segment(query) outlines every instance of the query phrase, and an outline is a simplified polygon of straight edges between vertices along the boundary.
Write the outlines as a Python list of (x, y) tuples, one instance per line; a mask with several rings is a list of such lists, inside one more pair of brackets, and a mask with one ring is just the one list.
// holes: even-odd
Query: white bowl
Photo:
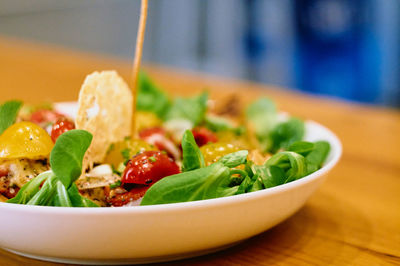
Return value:
[(341, 144), (337, 137), (326, 128), (312, 121), (306, 121), (306, 141), (327, 140), (331, 145), (331, 151), (324, 166), (314, 173), (296, 181), (276, 187), (255, 192), (222, 198), (182, 203), (148, 206), (142, 206), (119, 208), (66, 208), (19, 205), (0, 203), (0, 247), (21, 255), (49, 261), (85, 264), (120, 264), (158, 262), (178, 259), (200, 255), (222, 249), (267, 230), (286, 219), (300, 209), (338, 161), (342, 151)]

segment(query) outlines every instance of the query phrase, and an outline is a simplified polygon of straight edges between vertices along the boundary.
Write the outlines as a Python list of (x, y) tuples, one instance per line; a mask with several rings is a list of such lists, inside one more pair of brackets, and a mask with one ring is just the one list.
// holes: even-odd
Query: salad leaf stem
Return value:
[(248, 192), (252, 192), (264, 189), (263, 183), (260, 177), (258, 176), (254, 176), (256, 177), (253, 181), (251, 186), (250, 187), (247, 191)]
[(73, 206), (69, 198), (68, 193), (65, 187), (62, 183), (62, 182), (58, 180), (56, 183), (56, 193), (54, 199), (54, 206), (67, 207), (71, 207)]
[(243, 180), (243, 181), (239, 186), (235, 194), (236, 195), (246, 193), (248, 190), (252, 185), (252, 179), (248, 176), (246, 176)]
[(267, 167), (260, 167), (256, 169), (257, 174), (259, 175), (265, 188), (269, 188), (284, 184), (286, 182), (287, 178), (285, 173), (283, 169), (279, 167), (275, 166), (271, 166)]
[(247, 177), (248, 175), (246, 171), (239, 169), (231, 169), (230, 171), (230, 175), (234, 175), (238, 174), (239, 175), (243, 178)]
[(14, 198), (10, 199), (7, 201), (8, 203), (23, 204), (27, 204), (35, 194), (39, 191), (40, 187), (40, 186), (45, 180), (54, 175), (52, 171), (50, 170), (40, 174), (36, 177), (31, 180), (22, 187)]
[(57, 181), (56, 176), (52, 175), (48, 178), (47, 178), (42, 187), (26, 204), (29, 205), (38, 205), (45, 206), (50, 205), (51, 201), (53, 197), (56, 192), (56, 185)]

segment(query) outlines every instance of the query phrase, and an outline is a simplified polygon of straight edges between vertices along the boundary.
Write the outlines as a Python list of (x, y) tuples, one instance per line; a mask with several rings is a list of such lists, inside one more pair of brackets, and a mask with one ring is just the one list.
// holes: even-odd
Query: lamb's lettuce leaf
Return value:
[(289, 120), (281, 123), (274, 127), (271, 132), (269, 132), (268, 136), (270, 140), (270, 144), (268, 148), (270, 152), (274, 153), (280, 149), (286, 149), (293, 143), (302, 139), (304, 135), (305, 129), (304, 122), (299, 119), (295, 118), (290, 118)]
[(207, 108), (208, 93), (205, 92), (197, 96), (189, 98), (178, 97), (174, 99), (172, 104), (166, 115), (165, 120), (180, 119), (185, 119), (191, 121), (195, 126), (199, 124), (204, 121)]
[(152, 112), (156, 114), (159, 118), (163, 119), (168, 110), (170, 105), (170, 101), (166, 93), (159, 89), (144, 72), (140, 72), (139, 77), (139, 86), (137, 97), (137, 110)]
[(182, 138), (181, 147), (182, 145), (182, 154), (183, 158), (182, 163), (182, 169), (184, 172), (193, 170), (201, 168), (205, 166), (205, 163), (203, 155), (200, 150), (197, 144), (191, 131), (190, 130), (186, 130)]
[(0, 135), (10, 126), (15, 123), (18, 113), (22, 105), (22, 101), (11, 100), (13, 101), (8, 101), (0, 105)]
[(51, 168), (54, 173), (57, 177), (64, 185), (67, 189), (81, 174), (82, 170), (82, 162), (86, 151), (90, 145), (92, 139), (92, 135), (88, 132), (84, 130), (71, 130), (62, 134), (57, 140), (50, 155), (50, 162)]
[(221, 163), (214, 163), (212, 165), (194, 170), (178, 174), (165, 177), (154, 184), (148, 189), (142, 200), (141, 205), (146, 205), (161, 204), (183, 202), (207, 199), (216, 198), (225, 194), (223, 188), (229, 189), (229, 194), (233, 193), (228, 185), (230, 178), (230, 169)]
[(330, 144), (326, 141), (318, 141), (314, 143), (314, 149), (308, 154), (305, 157), (307, 165), (307, 174), (310, 174), (321, 168), (329, 153), (330, 149)]
[(268, 152), (275, 153), (281, 149), (286, 149), (293, 143), (302, 139), (305, 131), (304, 122), (296, 118), (290, 118), (286, 121), (280, 121), (274, 102), (266, 98), (262, 98), (249, 105), (246, 111), (246, 117), (248, 122), (248, 126), (253, 130), (263, 152)]

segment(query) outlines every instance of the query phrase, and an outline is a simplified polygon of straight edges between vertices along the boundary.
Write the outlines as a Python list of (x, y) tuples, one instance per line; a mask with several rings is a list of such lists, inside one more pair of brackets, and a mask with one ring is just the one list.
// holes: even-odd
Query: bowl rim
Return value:
[(94, 208), (76, 207), (35, 206), (0, 202), (0, 209), (29, 212), (33, 212), (39, 214), (54, 214), (83, 215), (126, 214), (155, 213), (154, 212), (186, 211), (188, 209), (195, 209), (222, 206), (234, 204), (241, 201), (254, 200), (288, 191), (311, 182), (321, 177), (332, 169), (338, 162), (342, 154), (342, 145), (338, 137), (331, 130), (317, 122), (310, 120), (305, 120), (306, 124), (319, 127), (329, 135), (329, 142), (331, 146), (330, 152), (334, 151), (332, 157), (327, 164), (323, 165), (320, 169), (313, 173), (304, 177), (288, 183), (274, 187), (253, 192), (219, 198), (209, 199), (195, 201), (141, 206), (113, 207)]

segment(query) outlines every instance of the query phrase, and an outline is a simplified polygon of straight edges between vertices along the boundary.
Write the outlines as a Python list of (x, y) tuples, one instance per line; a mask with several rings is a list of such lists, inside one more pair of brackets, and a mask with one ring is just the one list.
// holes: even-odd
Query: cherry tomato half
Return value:
[(5, 130), (0, 136), (0, 159), (20, 159), (18, 158), (32, 159), (47, 158), (53, 148), (54, 144), (49, 135), (45, 130), (35, 123), (25, 121), (23, 122), (19, 122), (14, 124)]
[(179, 167), (174, 161), (165, 154), (158, 151), (145, 151), (133, 157), (128, 163), (122, 176), (121, 184), (140, 184), (149, 186), (164, 177), (171, 175), (176, 174), (180, 172)]
[(75, 124), (71, 121), (68, 119), (64, 117), (61, 117), (53, 124), (51, 132), (51, 137), (54, 143), (57, 139), (61, 134), (70, 130), (75, 129)]
[(193, 135), (196, 142), (199, 147), (200, 147), (209, 143), (214, 143), (218, 141), (216, 134), (206, 128), (202, 127), (197, 127), (192, 130)]

